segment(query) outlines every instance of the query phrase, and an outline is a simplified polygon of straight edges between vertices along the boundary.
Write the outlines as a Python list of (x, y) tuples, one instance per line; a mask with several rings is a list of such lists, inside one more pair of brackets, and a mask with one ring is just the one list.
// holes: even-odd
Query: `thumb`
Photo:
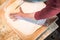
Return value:
[(21, 10), (19, 11), (23, 13), (21, 6), (19, 10)]

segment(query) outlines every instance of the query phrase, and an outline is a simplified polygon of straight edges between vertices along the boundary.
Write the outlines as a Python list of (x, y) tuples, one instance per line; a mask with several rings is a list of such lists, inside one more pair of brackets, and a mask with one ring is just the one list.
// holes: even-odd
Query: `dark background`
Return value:
[(45, 39), (46, 40), (60, 40), (60, 17), (60, 13), (58, 14), (57, 15), (59, 19), (56, 21), (56, 23), (59, 27), (57, 30), (56, 30)]

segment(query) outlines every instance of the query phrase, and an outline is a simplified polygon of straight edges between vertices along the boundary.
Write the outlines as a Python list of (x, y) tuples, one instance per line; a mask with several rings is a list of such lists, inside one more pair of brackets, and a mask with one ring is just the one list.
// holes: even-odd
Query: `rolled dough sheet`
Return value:
[[(9, 11), (8, 12), (9, 8), (6, 10), (5, 17), (6, 18), (8, 23), (13, 26), (11, 27), (14, 28), (26, 35), (29, 35), (33, 33), (45, 23), (46, 19), (38, 20), (33, 20), (20, 17), (17, 18), (21, 18), (15, 21), (12, 20), (9, 16), (10, 12)], [(28, 13), (36, 12), (43, 9), (46, 5), (42, 2), (32, 3), (23, 2), (25, 3), (22, 5), (21, 5), (23, 12)], [(10, 8), (11, 8), (11, 7), (10, 6)], [(41, 25), (38, 25), (39, 24)]]

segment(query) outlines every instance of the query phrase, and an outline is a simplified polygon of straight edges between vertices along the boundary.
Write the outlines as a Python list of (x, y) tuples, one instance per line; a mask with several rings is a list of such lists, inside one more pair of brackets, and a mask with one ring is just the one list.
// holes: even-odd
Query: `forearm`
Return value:
[(35, 20), (34, 15), (36, 14), (34, 13), (24, 13), (19, 15), (21, 16), (21, 17), (33, 19)]

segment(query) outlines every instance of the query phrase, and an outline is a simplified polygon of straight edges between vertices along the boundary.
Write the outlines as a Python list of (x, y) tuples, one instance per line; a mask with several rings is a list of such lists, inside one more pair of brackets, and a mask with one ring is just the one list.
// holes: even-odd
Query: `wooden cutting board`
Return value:
[[(3, 40), (9, 40), (13, 39), (14, 40), (19, 40), (17, 39), (22, 40), (20, 39), (25, 40), (35, 40), (37, 36), (42, 34), (47, 28), (46, 26), (42, 26), (42, 27), (37, 29), (34, 33), (29, 35), (25, 35), (16, 29), (12, 27), (14, 26), (10, 25), (10, 23), (8, 23), (5, 17), (5, 12), (2, 7), (0, 10), (1, 16), (0, 14), (1, 23), (0, 27), (2, 28), (2, 29), (2, 30), (1, 29), (2, 33), (4, 35), (0, 36), (0, 38)], [(6, 32), (5, 34), (3, 33)], [(4, 32), (3, 30), (2, 32), (3, 29), (4, 30)], [(3, 26), (1, 26), (1, 25), (2, 25)], [(28, 26), (27, 25), (27, 27), (28, 27)], [(4, 29), (4, 28), (5, 28), (6, 29)], [(7, 33), (7, 34), (6, 35), (6, 33)]]

